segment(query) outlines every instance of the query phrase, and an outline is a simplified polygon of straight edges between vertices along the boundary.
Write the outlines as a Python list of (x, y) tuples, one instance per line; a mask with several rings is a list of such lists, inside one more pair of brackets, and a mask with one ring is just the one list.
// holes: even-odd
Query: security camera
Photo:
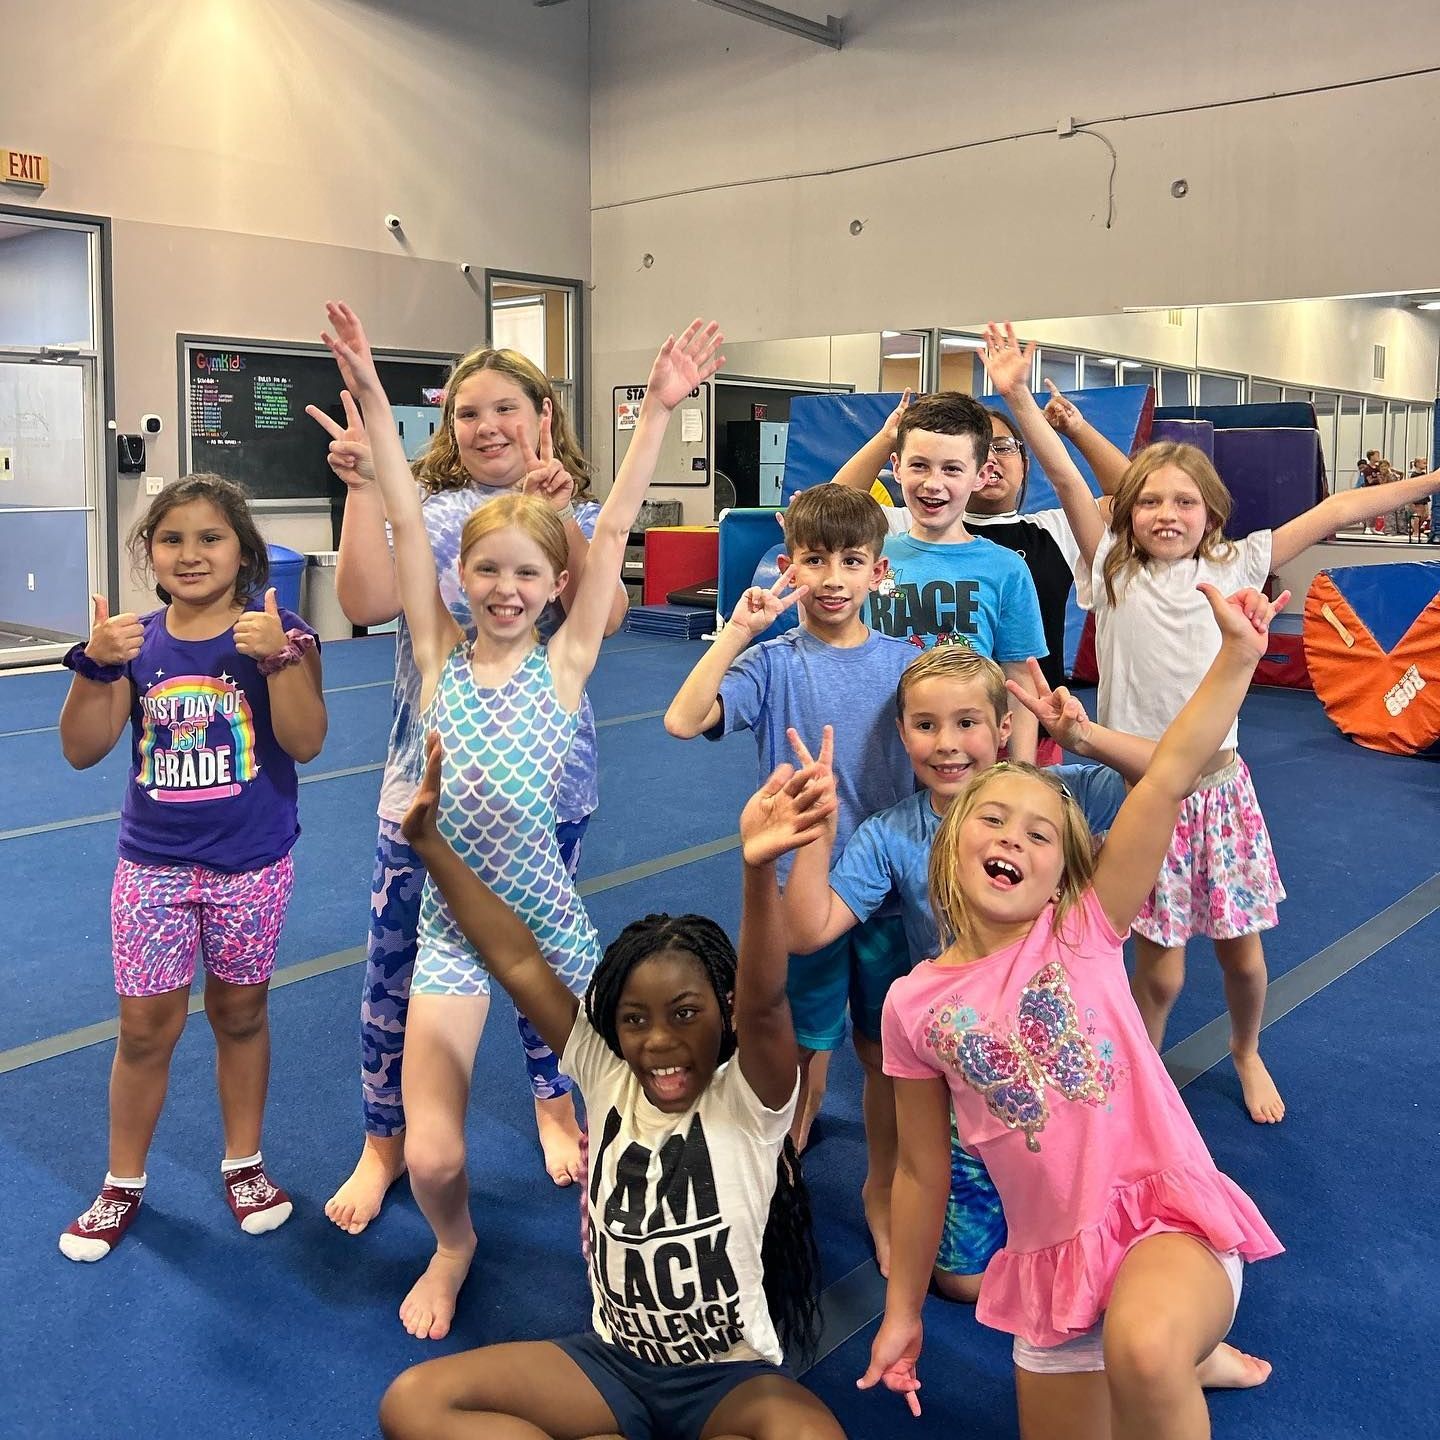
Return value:
[(386, 227), (392, 231), (399, 231), (402, 227), (402, 223), (400, 217), (394, 213), (386, 214), (385, 221)]
[(148, 435), (157, 435), (162, 432), (163, 425), (162, 418), (157, 414), (147, 414), (142, 416), (142, 428)]
[(461, 262), (459, 266), (459, 270), (461, 274), (467, 276), (471, 274), (473, 269), (471, 263), (467, 262)]

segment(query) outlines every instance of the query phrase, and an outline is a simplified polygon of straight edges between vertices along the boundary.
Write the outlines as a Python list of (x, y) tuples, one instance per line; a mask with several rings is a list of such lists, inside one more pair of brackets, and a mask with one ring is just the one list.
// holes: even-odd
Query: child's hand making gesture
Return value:
[(1026, 663), (1035, 691), (1034, 695), (1013, 680), (1006, 680), (1006, 690), (1028, 708), (1062, 748), (1079, 752), (1090, 736), (1091, 721), (1080, 701), (1064, 685), (1051, 690), (1036, 659), (1030, 658)]
[(1049, 393), (1050, 397), (1043, 410), (1044, 417), (1054, 431), (1063, 436), (1072, 436), (1085, 424), (1084, 419), (1078, 408), (1060, 392), (1052, 380), (1046, 378), (1044, 382)]
[(1032, 371), (1034, 344), (1023, 346), (1018, 342), (1012, 325), (1007, 322), (1003, 327), (992, 323), (987, 326), (985, 332), (986, 347), (980, 354), (982, 362), (997, 392), (1005, 399), (1018, 390), (1027, 389)]
[(1291, 593), (1288, 589), (1271, 601), (1255, 588), (1244, 588), (1224, 598), (1213, 585), (1202, 584), (1197, 587), (1209, 602), (1224, 641), (1258, 660), (1268, 649), (1270, 623), (1289, 601)]
[(334, 473), (348, 488), (355, 489), (371, 483), (375, 478), (368, 436), (358, 409), (349, 390), (345, 388), (340, 395), (346, 422), (343, 427), (317, 406), (308, 404), (305, 412), (331, 436), (326, 461)]
[(669, 337), (655, 359), (647, 383), (643, 407), (657, 407), (671, 412), (704, 381), (710, 378), (725, 361), (719, 352), (723, 337), (716, 322), (705, 323), (697, 319), (676, 339), (673, 335)]
[(838, 803), (831, 764), (833, 760), (833, 730), (825, 726), (818, 759), (812, 757), (793, 729), (787, 732), (802, 767), (798, 769), (788, 765), (779, 766), (747, 803), (740, 819), (743, 859), (751, 867), (767, 864), (818, 839), (833, 822)]
[(538, 444), (533, 450), (523, 431), (515, 436), (525, 465), (525, 473), (520, 485), (521, 492), (535, 495), (543, 499), (556, 511), (565, 511), (572, 501), (576, 482), (555, 455), (552, 436), (552, 422), (550, 405), (546, 400), (539, 421)]
[(766, 632), (770, 625), (809, 592), (809, 585), (794, 586), (793, 571), (787, 567), (770, 587), (751, 586), (741, 595), (729, 622), (746, 633), (751, 640)]

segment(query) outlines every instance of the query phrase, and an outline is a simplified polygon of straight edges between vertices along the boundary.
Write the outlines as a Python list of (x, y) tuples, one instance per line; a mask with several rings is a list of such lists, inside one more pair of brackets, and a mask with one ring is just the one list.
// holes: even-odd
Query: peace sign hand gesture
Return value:
[(557, 512), (563, 511), (572, 503), (576, 482), (555, 457), (552, 436), (552, 410), (546, 400), (539, 422), (538, 448), (533, 448), (523, 431), (516, 437), (525, 467), (525, 473), (520, 486), (521, 492), (541, 497)]
[(747, 633), (751, 639), (763, 633), (777, 619), (809, 592), (809, 585), (794, 586), (794, 569), (788, 566), (770, 587), (752, 586), (743, 593), (731, 617), (730, 623)]
[(359, 489), (372, 482), (375, 478), (368, 436), (362, 419), (349, 389), (340, 391), (347, 424), (343, 427), (317, 406), (307, 404), (306, 411), (331, 437), (327, 455), (328, 464), (334, 473), (348, 488)]
[(981, 352), (981, 359), (998, 393), (1005, 397), (1027, 385), (1031, 372), (1034, 345), (1023, 346), (1018, 342), (1012, 325), (1007, 322), (1003, 327), (990, 323), (985, 330), (986, 349)]
[(677, 340), (673, 335), (668, 338), (654, 361), (647, 384), (644, 406), (656, 406), (670, 412), (699, 385), (717, 372), (724, 362), (724, 356), (718, 352), (724, 340), (717, 323), (695, 319)]
[(1038, 662), (1032, 657), (1026, 663), (1034, 690), (1033, 694), (1014, 680), (1006, 680), (1006, 690), (1031, 711), (1054, 739), (1065, 749), (1076, 750), (1089, 738), (1091, 722), (1081, 702), (1064, 686), (1051, 689)]

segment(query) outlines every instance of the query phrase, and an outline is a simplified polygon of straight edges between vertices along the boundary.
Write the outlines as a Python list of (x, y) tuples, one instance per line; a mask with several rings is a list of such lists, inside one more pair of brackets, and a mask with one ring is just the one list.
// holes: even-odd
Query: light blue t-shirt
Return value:
[(1047, 656), (1047, 649), (1035, 585), (1023, 559), (1014, 552), (980, 536), (963, 543), (934, 543), (902, 535), (889, 537), (883, 550), (890, 570), (869, 602), (870, 625), (885, 635), (911, 639), (911, 643), (927, 649), (937, 644), (962, 643), (1002, 664)]
[[(404, 818), (424, 770), (425, 729), (419, 707), (421, 676), (414, 659), (410, 628), (402, 611), (397, 626), (391, 728), (378, 808), (381, 818), (397, 823)], [(448, 610), (472, 642), (476, 625), (458, 575), (459, 545), (465, 523), (476, 508), (516, 490), (474, 484), (429, 495), (422, 501), (422, 515), (435, 557), (440, 590)], [(588, 696), (582, 692), (579, 722), (560, 781), (555, 813), (558, 823), (580, 821), (598, 807), (598, 770), (594, 716)], [(546, 607), (537, 626), (541, 640), (547, 643), (566, 618), (563, 608), (557, 600)], [(575, 506), (577, 525), (588, 539), (592, 537), (600, 506), (589, 500)]]
[[(915, 789), (914, 773), (899, 736), (894, 700), (899, 677), (916, 652), (907, 642), (872, 633), (863, 645), (850, 648), (832, 646), (800, 627), (746, 650), (729, 668), (718, 689), (724, 717), (705, 735), (712, 740), (744, 728), (755, 732), (761, 782), (778, 764), (796, 761), (785, 732), (793, 726), (813, 753), (818, 750), (824, 724), (834, 727), (834, 767), (838, 789), (837, 846), (843, 845), (863, 819), (889, 808)], [(788, 874), (788, 855), (779, 868)]]
[[(928, 879), (931, 848), (942, 819), (933, 809), (928, 791), (922, 790), (860, 824), (831, 868), (830, 887), (861, 922), (867, 918), (893, 893), (897, 894), (912, 965), (939, 956), (941, 946), (929, 899)], [(1093, 763), (1049, 767), (1076, 799), (1094, 835), (1108, 831), (1126, 796), (1125, 780), (1111, 768)]]

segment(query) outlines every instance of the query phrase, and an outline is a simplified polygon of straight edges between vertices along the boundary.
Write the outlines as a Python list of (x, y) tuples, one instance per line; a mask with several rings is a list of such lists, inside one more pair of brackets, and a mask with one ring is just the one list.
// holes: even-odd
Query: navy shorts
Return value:
[(698, 1440), (719, 1403), (735, 1388), (757, 1377), (773, 1375), (794, 1379), (789, 1369), (763, 1361), (713, 1362), (674, 1366), (656, 1365), (636, 1358), (590, 1331), (552, 1341), (579, 1366), (614, 1414), (617, 1431), (628, 1440)]

